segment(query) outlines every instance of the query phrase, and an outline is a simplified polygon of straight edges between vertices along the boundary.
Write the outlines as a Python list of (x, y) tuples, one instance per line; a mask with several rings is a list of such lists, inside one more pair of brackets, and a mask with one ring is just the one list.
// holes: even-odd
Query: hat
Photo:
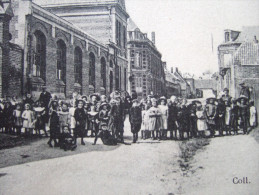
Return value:
[(192, 104), (200, 104), (202, 103), (198, 100), (194, 100), (193, 99)]
[(227, 91), (229, 92), (229, 89), (228, 88), (224, 88), (223, 92), (224, 90), (224, 92)]
[(107, 107), (109, 110), (111, 106), (109, 105), (111, 104), (106, 103), (102, 103), (99, 108), (99, 110), (102, 110), (103, 108), (103, 106), (107, 106)]
[(241, 100), (244, 100), (246, 103), (248, 100), (248, 98), (244, 96), (240, 96), (237, 100), (240, 104)]
[(165, 96), (161, 96), (163, 97), (160, 97), (160, 100), (167, 100)]
[(243, 86), (246, 84), (243, 82), (242, 82), (238, 85)]
[(95, 93), (90, 95), (90, 100), (94, 95), (96, 98), (98, 102), (100, 100), (100, 98), (99, 94)]
[(110, 100), (110, 104), (116, 104), (118, 102), (116, 101), (118, 100), (112, 99)]
[(213, 97), (208, 98), (206, 99), (208, 103), (211, 99), (212, 100), (215, 101), (213, 102), (217, 101), (217, 99)]
[(80, 98), (80, 99), (77, 100), (77, 104), (78, 106), (79, 102), (83, 102), (84, 106), (85, 104), (85, 100), (84, 100)]
[(85, 98), (88, 99), (86, 95), (82, 95), (81, 98), (81, 99)]

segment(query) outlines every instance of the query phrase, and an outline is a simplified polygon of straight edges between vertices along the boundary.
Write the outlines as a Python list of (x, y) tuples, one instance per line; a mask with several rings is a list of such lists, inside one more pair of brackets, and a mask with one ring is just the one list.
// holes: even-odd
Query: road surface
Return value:
[[(258, 144), (251, 135), (240, 135), (234, 136), (212, 138), (210, 144), (205, 149), (198, 152), (190, 162), (190, 169), (187, 175), (179, 167), (179, 142), (173, 141), (140, 141), (139, 143), (130, 145), (123, 145), (113, 150), (103, 151), (94, 151), (75, 155), (23, 164), (0, 169), (0, 194), (8, 195), (27, 194), (36, 195), (46, 194), (50, 195), (65, 194), (130, 194), (202, 194), (213, 194), (217, 195), (224, 194), (258, 194), (259, 190), (259, 183), (258, 179), (259, 167)], [(247, 177), (250, 183), (248, 184), (233, 184), (234, 177), (240, 178)], [(125, 135), (130, 135), (128, 131)]]

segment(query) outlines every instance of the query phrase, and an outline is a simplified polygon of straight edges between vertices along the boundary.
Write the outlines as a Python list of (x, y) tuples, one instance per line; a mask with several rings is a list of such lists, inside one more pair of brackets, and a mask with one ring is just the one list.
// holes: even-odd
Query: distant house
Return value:
[(196, 92), (196, 96), (197, 98), (201, 98), (216, 97), (217, 87), (217, 81), (213, 79), (198, 79), (194, 81), (195, 88)]
[(239, 84), (244, 83), (247, 88), (249, 88), (251, 100), (254, 100), (258, 108), (259, 104), (259, 44), (257, 38), (259, 35), (259, 26), (250, 26), (248, 27), (244, 27), (242, 31), (225, 30), (225, 38), (224, 42), (218, 46), (219, 66), (220, 75), (219, 80), (219, 89), (222, 90), (225, 88), (229, 88), (231, 97), (237, 98), (240, 96), (240, 92), (241, 88)]
[(164, 65), (165, 78), (166, 82), (166, 97), (169, 98), (172, 96), (181, 96), (181, 89), (180, 80), (176, 78), (177, 77), (173, 74), (173, 70), (171, 68), (171, 72), (167, 70), (166, 65)]
[(188, 83), (183, 77), (179, 71), (178, 72), (178, 68), (177, 67), (175, 73), (174, 71), (174, 76), (179, 80), (180, 88), (181, 86), (181, 91), (180, 96), (185, 98), (189, 98), (191, 95), (191, 87)]

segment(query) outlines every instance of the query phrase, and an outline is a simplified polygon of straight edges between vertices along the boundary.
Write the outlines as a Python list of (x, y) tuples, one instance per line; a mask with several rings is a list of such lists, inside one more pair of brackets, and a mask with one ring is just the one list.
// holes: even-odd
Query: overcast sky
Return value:
[[(152, 31), (156, 31), (156, 46), (163, 56), (163, 60), (167, 62), (167, 67), (178, 67), (182, 73), (187, 72), (198, 75), (209, 69), (214, 72), (218, 70), (217, 46), (223, 42), (224, 34), (224, 29), (242, 30), (242, 26), (259, 26), (259, 0), (174, 0), (125, 0), (127, 11), (133, 20), (138, 26), (142, 32), (146, 32), (150, 35)], [(212, 35), (213, 39), (214, 52), (212, 52)]]

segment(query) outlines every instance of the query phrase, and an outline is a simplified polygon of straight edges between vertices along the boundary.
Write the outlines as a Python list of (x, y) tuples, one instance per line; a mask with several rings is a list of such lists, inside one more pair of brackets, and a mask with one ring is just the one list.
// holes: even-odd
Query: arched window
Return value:
[(106, 93), (106, 63), (105, 58), (101, 58), (101, 72), (102, 86), (105, 90)]
[(74, 51), (74, 67), (75, 83), (81, 84), (80, 85), (82, 86), (82, 50), (78, 47), (76, 47)]
[(110, 60), (110, 67), (113, 68), (113, 62), (114, 61)]
[(93, 53), (90, 53), (89, 58), (89, 85), (92, 85), (95, 89), (95, 57)]
[(57, 78), (58, 80), (62, 80), (65, 84), (66, 78), (66, 46), (64, 42), (65, 41), (59, 40), (57, 43)]
[(34, 34), (35, 41), (34, 50), (33, 62), (32, 71), (32, 75), (35, 77), (39, 77), (43, 79), (45, 82), (46, 76), (46, 38), (44, 34), (40, 31), (36, 31)]
[(110, 92), (113, 92), (113, 71), (110, 71), (110, 77), (109, 75), (110, 79)]

